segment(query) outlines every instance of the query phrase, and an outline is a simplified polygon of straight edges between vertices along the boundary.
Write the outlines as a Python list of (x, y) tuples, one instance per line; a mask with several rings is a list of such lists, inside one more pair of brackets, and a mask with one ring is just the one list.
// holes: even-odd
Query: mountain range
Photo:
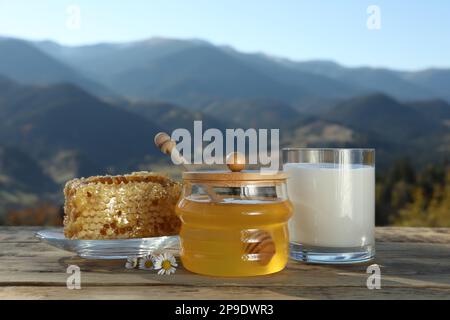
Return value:
[(344, 98), (376, 92), (382, 92), (399, 100), (412, 100), (438, 98), (450, 101), (450, 69), (431, 69), (412, 72), (369, 67), (349, 68), (330, 61), (313, 61), (299, 62), (258, 53), (254, 54), (243, 53), (226, 46), (217, 46), (201, 40), (182, 40), (158, 38), (153, 38), (148, 40), (117, 44), (107, 43), (74, 47), (63, 46), (49, 41), (31, 43), (50, 57), (78, 70), (91, 79), (124, 96), (135, 99), (161, 99), (186, 105), (201, 106), (206, 102), (229, 98), (277, 98), (302, 107), (310, 101), (316, 99), (324, 100), (329, 99)]
[(54, 84), (62, 82), (69, 82), (74, 84), (99, 95), (106, 95), (110, 94), (107, 89), (95, 81), (91, 80), (64, 63), (59, 61), (48, 55), (39, 49), (32, 43), (23, 40), (6, 38), (0, 38), (0, 74), (13, 80), (26, 84)]
[(65, 46), (49, 41), (32, 42), (19, 39), (0, 38), (0, 204), (21, 202), (13, 196), (19, 194), (21, 199), (32, 199), (37, 194), (57, 192), (65, 181), (73, 177), (138, 170), (151, 164), (169, 163), (153, 145), (153, 135), (162, 130), (170, 132), (177, 128), (192, 129), (193, 120), (202, 120), (205, 128), (281, 128), (281, 146), (372, 147), (377, 148), (377, 165), (382, 169), (399, 157), (409, 156), (419, 165), (450, 157), (450, 69), (433, 69), (411, 72), (363, 67), (348, 68), (330, 61), (314, 61), (298, 62), (258, 53), (247, 54), (225, 46), (216, 46), (202, 40), (177, 40), (158, 38), (121, 44), (107, 43), (74, 47)]

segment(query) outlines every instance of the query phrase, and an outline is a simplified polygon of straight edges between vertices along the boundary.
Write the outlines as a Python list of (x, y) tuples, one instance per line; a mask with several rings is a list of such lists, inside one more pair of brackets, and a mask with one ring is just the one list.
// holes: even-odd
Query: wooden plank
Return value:
[[(175, 275), (168, 277), (161, 277), (151, 272), (136, 270), (125, 270), (123, 261), (97, 261), (81, 259), (64, 251), (39, 243), (22, 243), (12, 244), (0, 244), (0, 266), (0, 285), (6, 285), (10, 283), (22, 284), (43, 282), (49, 285), (64, 285), (67, 277), (66, 267), (73, 264), (81, 267), (84, 283), (93, 285), (108, 284), (113, 285), (159, 284), (163, 283), (172, 284), (243, 286), (249, 285), (256, 286), (336, 286), (343, 285), (364, 286), (367, 277), (366, 269), (369, 264), (339, 266), (311, 265), (290, 261), (286, 269), (279, 273), (262, 277), (240, 278), (220, 278), (206, 277), (193, 274), (180, 267)], [(413, 286), (445, 287), (450, 286), (450, 245), (414, 243), (379, 243), (377, 257), (373, 263), (379, 263), (385, 281), (389, 281), (391, 286), (402, 286), (406, 284)]]
[[(403, 242), (437, 243), (450, 244), (450, 228), (422, 228), (400, 227), (376, 227), (376, 242)], [(38, 242), (39, 240), (34, 237), (34, 233), (45, 228), (41, 227), (10, 227), (0, 226), (0, 242)]]
[(124, 287), (89, 287), (78, 290), (70, 290), (59, 287), (13, 287), (0, 287), (0, 299), (117, 299), (141, 300), (146, 299), (184, 299), (193, 300), (206, 298), (216, 300), (228, 299), (233, 300), (249, 299), (247, 300), (288, 299), (385, 299), (450, 299), (450, 289), (430, 288), (382, 288), (378, 290), (369, 290), (365, 288), (332, 287), (308, 288), (283, 287), (265, 288), (231, 287), (224, 288), (208, 287), (169, 286), (137, 287), (132, 286)]
[(380, 227), (376, 229), (376, 242), (399, 242), (418, 243), (437, 243), (450, 244), (450, 228), (429, 228), (397, 227)]
[[(366, 286), (367, 277), (366, 268), (370, 263), (355, 265), (339, 266), (311, 265), (290, 261), (286, 269), (277, 274), (261, 277), (239, 278), (221, 278), (207, 277), (193, 274), (180, 267), (174, 276), (160, 276), (152, 272), (137, 270), (125, 270), (123, 261), (84, 260), (70, 253), (39, 242), (33, 235), (40, 227), (0, 227), (0, 298), (5, 299), (13, 298), (36, 299), (70, 298), (81, 299), (93, 298), (110, 299), (130, 298), (135, 299), (191, 299), (208, 297), (214, 299), (313, 299), (320, 298), (343, 299), (349, 298), (376, 299), (380, 298), (395, 299), (421, 298), (426, 299), (450, 299), (450, 229), (408, 228), (377, 228), (377, 256), (374, 262), (380, 265), (382, 273), (382, 290), (368, 290)], [(82, 290), (74, 291), (66, 289), (66, 267), (72, 264), (80, 266), (82, 273)]]
[(39, 238), (38, 240), (35, 236), (36, 232), (43, 229), (43, 227), (10, 227), (0, 226), (0, 242), (6, 243), (15, 242), (39, 242)]

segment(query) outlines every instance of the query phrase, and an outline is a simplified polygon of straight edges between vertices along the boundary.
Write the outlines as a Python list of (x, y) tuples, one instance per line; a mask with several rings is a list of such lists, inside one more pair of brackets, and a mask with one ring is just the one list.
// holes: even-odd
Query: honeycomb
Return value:
[(118, 176), (98, 176), (71, 180), (66, 183), (64, 191), (65, 199), (64, 233), (67, 239), (77, 239), (96, 240), (103, 239), (122, 239), (152, 237), (172, 235), (178, 235), (181, 223), (175, 212), (175, 207), (181, 192), (181, 185), (165, 176), (147, 172), (137, 172), (128, 175)]

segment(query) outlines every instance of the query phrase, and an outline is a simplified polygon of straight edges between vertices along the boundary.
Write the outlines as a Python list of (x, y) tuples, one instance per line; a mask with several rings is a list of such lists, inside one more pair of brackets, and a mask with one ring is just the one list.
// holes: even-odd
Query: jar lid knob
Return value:
[(245, 169), (246, 163), (245, 155), (241, 153), (237, 152), (232, 152), (227, 155), (226, 160), (227, 165), (229, 169), (233, 172), (239, 172)]

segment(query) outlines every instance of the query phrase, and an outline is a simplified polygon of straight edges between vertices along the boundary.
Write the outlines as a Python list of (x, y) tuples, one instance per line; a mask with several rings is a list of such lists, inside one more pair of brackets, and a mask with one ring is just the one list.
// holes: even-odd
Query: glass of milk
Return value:
[(287, 187), (290, 200), (294, 206), (294, 213), (289, 222), (290, 244), (290, 257), (296, 260), (312, 263), (356, 263), (371, 260), (375, 254), (374, 228), (375, 224), (375, 151), (371, 149), (329, 149), (289, 148), (283, 150), (283, 170), (288, 173)]

